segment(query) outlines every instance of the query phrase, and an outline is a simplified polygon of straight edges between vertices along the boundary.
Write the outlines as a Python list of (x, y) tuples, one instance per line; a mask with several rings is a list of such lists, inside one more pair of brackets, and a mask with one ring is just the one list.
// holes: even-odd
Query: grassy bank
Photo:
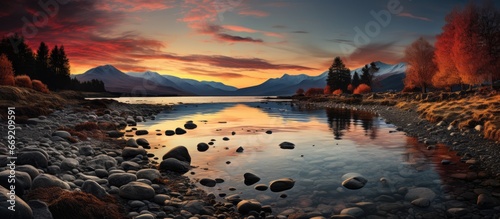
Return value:
[(416, 93), (398, 93), (394, 92), (382, 93), (375, 93), (360, 95), (318, 96), (310, 97), (300, 96), (293, 99), (308, 103), (323, 102), (330, 102), (348, 104), (373, 105), (381, 105), (394, 106), (404, 110), (416, 110), (422, 118), (434, 123), (440, 123), (449, 127), (463, 130), (468, 129), (474, 129), (479, 132), (486, 138), (496, 141), (500, 141), (500, 94), (494, 91), (477, 91), (463, 92), (436, 92), (424, 94)]

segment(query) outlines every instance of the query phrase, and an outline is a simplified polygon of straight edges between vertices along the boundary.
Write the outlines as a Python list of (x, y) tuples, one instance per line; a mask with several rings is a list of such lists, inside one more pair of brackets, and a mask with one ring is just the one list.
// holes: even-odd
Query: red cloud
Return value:
[(169, 0), (159, 0), (161, 1), (155, 0), (110, 0), (108, 1), (103, 1), (99, 8), (110, 11), (123, 11), (127, 12), (146, 11), (150, 11), (163, 10), (172, 7), (173, 1)]
[(417, 16), (407, 12), (404, 12), (397, 15), (397, 16), (410, 18), (415, 19), (426, 21), (430, 21), (428, 22), (433, 21), (430, 18)]

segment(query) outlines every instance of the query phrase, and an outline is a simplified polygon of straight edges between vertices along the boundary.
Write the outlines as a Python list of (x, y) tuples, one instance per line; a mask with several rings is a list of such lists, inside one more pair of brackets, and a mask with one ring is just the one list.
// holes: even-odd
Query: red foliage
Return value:
[(305, 93), (306, 96), (311, 96), (322, 95), (324, 90), (323, 88), (309, 88)]
[(341, 95), (343, 93), (341, 89), (338, 89), (336, 90), (331, 94), (336, 95)]
[(332, 93), (331, 89), (329, 85), (326, 85), (323, 91), (323, 94), (330, 95)]
[(15, 77), (15, 85), (19, 87), (32, 88), (32, 82), (29, 76), (25, 75), (20, 75)]
[(416, 86), (421, 87), (423, 92), (425, 93), (427, 88), (432, 84), (432, 79), (437, 70), (437, 66), (434, 62), (434, 47), (421, 37), (406, 48), (405, 53), (405, 59), (408, 63), (409, 66), (406, 72), (406, 77), (404, 80), (406, 86)]
[(371, 87), (365, 84), (360, 84), (354, 91), (353, 93), (355, 94), (359, 94), (370, 93), (371, 91)]
[(347, 88), (347, 90), (353, 92), (354, 88), (352, 84), (349, 84)]
[(14, 74), (11, 61), (9, 60), (5, 54), (2, 54), (0, 57), (0, 85), (8, 85), (13, 86), (15, 85)]
[(37, 80), (32, 80), (32, 85), (34, 90), (44, 93), (49, 93), (49, 88), (48, 90), (47, 85), (43, 84), (41, 81)]

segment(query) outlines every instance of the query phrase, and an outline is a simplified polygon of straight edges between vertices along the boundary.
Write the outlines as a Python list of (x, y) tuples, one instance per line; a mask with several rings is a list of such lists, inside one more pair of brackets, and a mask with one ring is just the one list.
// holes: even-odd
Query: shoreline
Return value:
[[(72, 126), (89, 121), (126, 121), (129, 116), (140, 122), (137, 116), (147, 119), (153, 119), (155, 114), (169, 107), (165, 105), (139, 104), (131, 104), (108, 100), (81, 100), (76, 104), (72, 104), (45, 116), (39, 116), (35, 119), (27, 119), (28, 124), (18, 126), (20, 142), (17, 150), (32, 153), (35, 146), (46, 153), (47, 165), (38, 167), (47, 175), (58, 176), (52, 181), (62, 189), (71, 188), (70, 195), (78, 194), (73, 190), (78, 189), (96, 195), (108, 194), (115, 198), (109, 202), (116, 205), (129, 218), (140, 216), (137, 218), (188, 218), (192, 216), (226, 218), (237, 218), (244, 217), (237, 211), (235, 202), (215, 202), (215, 194), (208, 194), (187, 176), (154, 171), (152, 160), (148, 159), (146, 150), (138, 145), (135, 156), (124, 158), (122, 152), (125, 147), (138, 144), (124, 140), (106, 137), (101, 134), (111, 130), (82, 130), (81, 134), (91, 136), (95, 140), (75, 142), (64, 133), (53, 134), (63, 126)], [(300, 107), (340, 107), (371, 111), (376, 113), (408, 134), (429, 145), (440, 143), (451, 145), (449, 148), (460, 153), (464, 162), (475, 160), (479, 167), (475, 171), (483, 169), (492, 174), (477, 179), (479, 185), (483, 181), (493, 180), (492, 185), (500, 184), (499, 178), (500, 164), (495, 158), (499, 155), (498, 143), (483, 138), (473, 131), (448, 130), (443, 126), (439, 126), (419, 117), (415, 107), (405, 110), (393, 106), (375, 105), (353, 105), (329, 102), (310, 103), (306, 102), (292, 102)], [(108, 177), (113, 174), (123, 176), (124, 181), (144, 183), (154, 189), (154, 198), (137, 200), (120, 197), (120, 184)], [(96, 165), (97, 157), (103, 155), (110, 157), (117, 162), (103, 171), (89, 166)], [(46, 201), (46, 205), (54, 205), (54, 200), (50, 200), (41, 193), (33, 196)], [(84, 184), (88, 181), (96, 181), (90, 189), (84, 189)], [(138, 176), (139, 170), (147, 170), (147, 176)], [(469, 214), (477, 213), (477, 207), (470, 207)], [(6, 131), (5, 122), (2, 118), (1, 133)], [(33, 181), (38, 174), (29, 172), (36, 175), (31, 180), (32, 185), (41, 186)], [(266, 215), (284, 216), (277, 212), (273, 212)], [(78, 137), (81, 135), (73, 133), (69, 137)], [(24, 171), (28, 172), (29, 167), (24, 167)], [(45, 207), (45, 211), (50, 213), (49, 208)], [(99, 165), (106, 165), (103, 160)], [(452, 132), (458, 134), (450, 136)], [(127, 177), (135, 179), (130, 181)]]

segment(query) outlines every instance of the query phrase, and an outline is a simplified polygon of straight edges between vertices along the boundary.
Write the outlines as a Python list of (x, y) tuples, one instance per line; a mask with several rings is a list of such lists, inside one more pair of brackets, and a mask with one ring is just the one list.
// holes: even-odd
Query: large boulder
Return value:
[(278, 192), (285, 191), (290, 189), (294, 187), (295, 182), (293, 179), (289, 178), (283, 178), (281, 179), (275, 180), (270, 182), (270, 186), (269, 187), (272, 192)]
[[(1, 218), (16, 219), (33, 219), (33, 214), (32, 210), (29, 205), (25, 202), (19, 197), (7, 189), (0, 185), (0, 212)], [(14, 202), (10, 200), (16, 200)]]
[(131, 182), (127, 184), (120, 187), (119, 192), (120, 197), (128, 199), (137, 200), (148, 200), (154, 198), (155, 194), (155, 192), (153, 188), (149, 185), (141, 182)]
[(70, 189), (70, 186), (65, 182), (61, 180), (55, 176), (46, 174), (41, 174), (34, 178), (32, 184), (32, 189), (40, 188), (57, 187), (64, 189)]
[(38, 151), (25, 151), (19, 153), (17, 159), (16, 164), (21, 165), (29, 164), (37, 168), (46, 168), (48, 165), (48, 158), (42, 152)]
[(170, 171), (178, 173), (183, 174), (189, 171), (190, 167), (190, 166), (187, 162), (179, 161), (178, 159), (174, 158), (167, 158), (161, 162), (159, 168), (163, 171)]
[(177, 146), (172, 149), (165, 154), (162, 159), (164, 160), (170, 158), (174, 158), (180, 161), (183, 161), (188, 163), (189, 165), (191, 162), (191, 158), (189, 153), (186, 147), (184, 146)]
[[(32, 180), (29, 174), (24, 172), (16, 171), (17, 172), (12, 172), (9, 170), (5, 170), (1, 172), (0, 173), (0, 185), (5, 187), (6, 188), (10, 188), (11, 184), (12, 185), (10, 180), (13, 179), (12, 176), (15, 176), (15, 183), (14, 183), (16, 190), (17, 195), (23, 195), (25, 191), (29, 190), (31, 188), (32, 184)], [(13, 173), (13, 175), (10, 174)]]
[(247, 214), (252, 211), (259, 212), (260, 212), (262, 207), (260, 203), (258, 201), (254, 200), (241, 200), (237, 205), (237, 211), (242, 214)]

